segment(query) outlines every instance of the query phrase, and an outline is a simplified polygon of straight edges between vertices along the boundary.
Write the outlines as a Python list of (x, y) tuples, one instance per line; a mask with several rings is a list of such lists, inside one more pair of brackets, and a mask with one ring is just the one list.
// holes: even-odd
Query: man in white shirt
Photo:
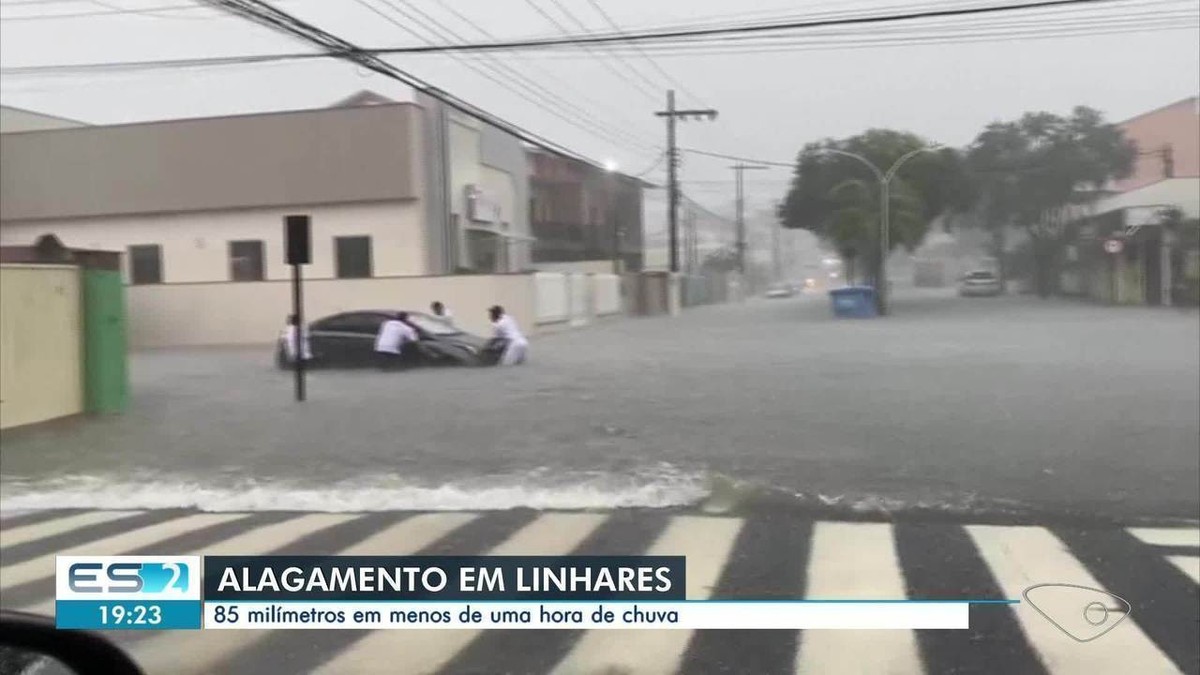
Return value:
[(500, 365), (513, 365), (524, 363), (528, 348), (528, 342), (519, 329), (517, 324), (513, 318), (505, 313), (502, 307), (497, 305), (489, 309), (489, 315), (492, 321), (494, 337), (505, 340), (505, 347), (500, 360)]
[(297, 362), (297, 332), (301, 333), (301, 347), (304, 361), (309, 361), (313, 358), (309, 334), (307, 329), (301, 330), (298, 324), (298, 320), (295, 314), (288, 315), (287, 325), (281, 337), (287, 362), (293, 364)]
[(407, 312), (398, 312), (395, 317), (384, 322), (381, 326), (375, 342), (375, 350), (381, 367), (389, 370), (401, 367), (404, 363), (402, 357), (405, 353), (405, 346), (410, 343), (415, 346), (419, 338), (415, 329), (407, 323), (408, 316)]
[(453, 325), (453, 315), (443, 303), (439, 301), (435, 301), (430, 305), (432, 315), (448, 324)]

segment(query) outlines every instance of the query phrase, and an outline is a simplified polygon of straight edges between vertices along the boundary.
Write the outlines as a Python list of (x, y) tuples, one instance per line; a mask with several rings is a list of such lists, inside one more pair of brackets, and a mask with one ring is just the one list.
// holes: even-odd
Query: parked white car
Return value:
[(959, 295), (965, 297), (996, 296), (1002, 294), (1003, 290), (1002, 283), (994, 272), (981, 270), (968, 273), (962, 277), (959, 287)]
[(790, 284), (775, 284), (770, 286), (766, 292), (766, 297), (772, 299), (793, 297), (796, 292), (795, 288)]

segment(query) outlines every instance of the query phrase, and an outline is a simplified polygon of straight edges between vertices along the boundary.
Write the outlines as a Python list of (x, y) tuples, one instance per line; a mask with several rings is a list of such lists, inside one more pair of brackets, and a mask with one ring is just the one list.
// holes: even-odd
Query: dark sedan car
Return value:
[[(316, 320), (308, 325), (312, 355), (311, 367), (359, 367), (372, 365), (376, 362), (374, 348), (376, 337), (382, 324), (396, 315), (396, 311), (378, 310), (363, 310), (336, 314)], [(458, 365), (472, 366), (496, 365), (504, 347), (502, 341), (484, 338), (464, 332), (450, 323), (428, 314), (408, 312), (408, 323), (416, 329), (420, 341), (416, 349), (406, 349), (406, 358), (415, 366)], [(291, 368), (282, 334), (277, 341), (276, 362), (280, 368)]]

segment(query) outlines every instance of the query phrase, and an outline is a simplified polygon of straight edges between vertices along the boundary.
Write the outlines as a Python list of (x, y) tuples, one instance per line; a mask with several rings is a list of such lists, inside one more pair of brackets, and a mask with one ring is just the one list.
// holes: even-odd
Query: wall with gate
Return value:
[(536, 303), (535, 315), (538, 325), (547, 326), (562, 324), (573, 326), (584, 325), (600, 317), (618, 314), (624, 311), (621, 293), (621, 278), (616, 275), (607, 273), (579, 273), (539, 272), (534, 275)]

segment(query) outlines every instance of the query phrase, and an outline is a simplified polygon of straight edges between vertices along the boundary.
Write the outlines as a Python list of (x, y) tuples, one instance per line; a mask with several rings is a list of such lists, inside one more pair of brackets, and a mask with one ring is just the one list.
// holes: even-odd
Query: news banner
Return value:
[(56, 621), (58, 628), (95, 630), (390, 629), (466, 628), (545, 629), (968, 629), (970, 601), (809, 600), (687, 600), (686, 562), (684, 556), (566, 557), (482, 556), (59, 556), (56, 560)]

